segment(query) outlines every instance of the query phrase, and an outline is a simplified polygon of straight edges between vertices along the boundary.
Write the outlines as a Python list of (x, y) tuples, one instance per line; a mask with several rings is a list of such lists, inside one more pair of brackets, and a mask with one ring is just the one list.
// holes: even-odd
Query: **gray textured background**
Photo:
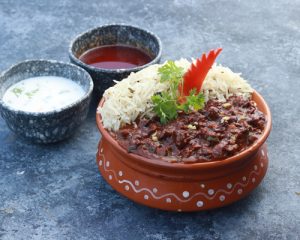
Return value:
[(220, 46), (224, 49), (218, 61), (238, 72), (242, 72), (252, 86), (264, 96), (270, 107), (273, 115), (273, 130), (268, 140), (270, 164), (266, 179), (249, 197), (225, 208), (212, 211), (186, 214), (159, 211), (138, 205), (120, 196), (107, 185), (98, 172), (95, 162), (96, 147), (100, 136), (96, 128), (94, 116), (95, 109), (91, 109), (89, 118), (80, 130), (70, 140), (54, 145), (34, 145), (20, 140), (8, 130), (3, 120), (0, 117), (0, 239), (158, 239), (300, 239), (300, 192), (300, 147), (300, 110), (299, 106), (300, 78), (300, 1), (259, 1), (214, 0), (204, 1), (189, 0), (161, 1), (107, 1), (85, 1), (81, 0), (67, 1), (16, 1), (0, 0), (0, 71), (4, 70), (11, 65), (24, 59), (41, 58), (68, 61), (67, 51), (70, 40), (77, 34), (89, 28), (106, 23), (119, 22), (135, 24), (155, 32), (160, 36), (163, 44), (163, 59), (198, 56), (204, 51)]

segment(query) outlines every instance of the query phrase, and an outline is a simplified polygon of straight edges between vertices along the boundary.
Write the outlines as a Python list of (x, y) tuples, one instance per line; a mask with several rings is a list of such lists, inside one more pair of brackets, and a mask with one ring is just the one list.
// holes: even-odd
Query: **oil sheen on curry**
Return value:
[(188, 60), (168, 61), (164, 64), (151, 66), (121, 81), (104, 93), (104, 104), (97, 110), (101, 115), (103, 125), (120, 146), (130, 153), (136, 154), (151, 159), (157, 159), (174, 163), (197, 163), (215, 161), (220, 161), (237, 154), (254, 144), (262, 136), (267, 120), (262, 112), (257, 108), (256, 103), (252, 100), (253, 88), (237, 73), (232, 72), (229, 68), (213, 63), (222, 49), (219, 48), (208, 53), (190, 63)]

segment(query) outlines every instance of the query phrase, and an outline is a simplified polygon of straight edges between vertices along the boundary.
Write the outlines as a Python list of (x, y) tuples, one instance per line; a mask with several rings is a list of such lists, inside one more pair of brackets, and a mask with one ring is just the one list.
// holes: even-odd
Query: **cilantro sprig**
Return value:
[(160, 82), (168, 82), (170, 87), (169, 91), (165, 92), (161, 92), (156, 94), (152, 97), (153, 109), (157, 116), (159, 117), (162, 124), (166, 124), (168, 122), (177, 118), (178, 116), (178, 111), (183, 111), (187, 113), (193, 111), (197, 111), (203, 108), (205, 101), (204, 96), (201, 92), (197, 93), (196, 89), (192, 89), (189, 94), (189, 96), (185, 96), (185, 102), (181, 103), (178, 100), (182, 94), (179, 90), (179, 86), (183, 86), (184, 82), (183, 77), (184, 73), (184, 69), (182, 67), (178, 67), (173, 61), (169, 61), (157, 70), (160, 76)]
[(39, 90), (40, 89), (36, 89), (29, 92), (26, 92), (25, 94), (30, 100), (34, 95), (35, 94), (39, 91)]
[(190, 91), (190, 95), (186, 97), (186, 102), (178, 106), (179, 109), (184, 111), (187, 113), (190, 111), (197, 111), (203, 108), (205, 103), (205, 98), (203, 94), (199, 92), (197, 95), (196, 90), (197, 89), (193, 89)]
[(160, 119), (161, 124), (165, 124), (169, 121), (177, 118), (178, 114), (177, 113), (178, 107), (175, 99), (173, 99), (171, 95), (165, 92), (162, 92), (162, 93), (152, 96), (152, 101), (154, 105), (153, 109), (154, 111)]
[(16, 87), (11, 90), (16, 96), (17, 97), (18, 97), (23, 93), (23, 89)]
[(169, 82), (170, 88), (170, 95), (172, 96), (173, 100), (176, 100), (178, 96), (177, 91), (178, 93), (178, 87), (181, 82), (181, 84), (183, 83), (183, 79), (184, 69), (181, 67), (176, 66), (174, 62), (172, 61), (166, 61), (168, 62), (158, 69), (158, 73), (160, 74), (160, 81), (163, 82)]

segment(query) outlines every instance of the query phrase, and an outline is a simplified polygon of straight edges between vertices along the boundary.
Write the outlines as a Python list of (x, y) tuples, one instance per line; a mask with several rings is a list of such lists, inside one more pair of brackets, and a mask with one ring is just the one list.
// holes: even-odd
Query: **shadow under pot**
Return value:
[(127, 77), (130, 73), (139, 71), (148, 66), (159, 62), (161, 57), (161, 43), (159, 38), (154, 34), (146, 30), (134, 26), (118, 24), (111, 24), (98, 27), (90, 30), (79, 35), (71, 42), (69, 50), (69, 57), (71, 62), (85, 69), (91, 76), (94, 82), (95, 88), (95, 94), (98, 99), (102, 96), (105, 90), (114, 85), (114, 80), (119, 81)]

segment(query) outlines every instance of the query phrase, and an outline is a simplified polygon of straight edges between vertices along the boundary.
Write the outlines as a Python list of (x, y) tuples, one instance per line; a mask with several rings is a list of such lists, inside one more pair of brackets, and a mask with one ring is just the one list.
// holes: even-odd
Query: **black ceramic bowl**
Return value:
[[(93, 88), (93, 81), (86, 71), (72, 64), (71, 64), (48, 60), (29, 60), (16, 64), (0, 75), (0, 111), (3, 118), (6, 122), (9, 128), (19, 136), (38, 143), (50, 143), (62, 140), (72, 135), (76, 129), (86, 118), (89, 109), (89, 105)], [(23, 110), (15, 110), (2, 101), (3, 95), (10, 86), (24, 79), (39, 76), (55, 76), (64, 77), (72, 80), (78, 84), (83, 88), (85, 93), (83, 97), (69, 105), (53, 111), (43, 112), (39, 113), (22, 111)]]
[[(146, 30), (134, 26), (119, 24), (112, 24), (98, 27), (87, 31), (79, 35), (71, 42), (69, 50), (69, 57), (71, 62), (87, 70), (92, 77), (98, 98), (102, 96), (103, 92), (114, 84), (113, 80), (121, 80), (127, 77), (132, 72), (136, 72), (152, 64), (159, 63), (161, 56), (161, 48), (162, 48), (160, 39), (154, 34)], [(144, 65), (127, 69), (107, 69), (97, 68), (86, 64), (78, 59), (82, 54), (88, 50), (97, 47), (105, 45), (115, 45), (117, 44), (132, 46), (144, 51), (151, 57), (152, 61)]]

